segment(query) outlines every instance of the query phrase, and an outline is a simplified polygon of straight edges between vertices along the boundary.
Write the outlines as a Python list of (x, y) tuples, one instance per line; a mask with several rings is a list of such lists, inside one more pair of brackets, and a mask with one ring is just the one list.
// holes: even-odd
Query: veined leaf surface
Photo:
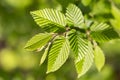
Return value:
[(63, 65), (68, 58), (70, 50), (70, 47), (68, 39), (62, 36), (58, 36), (60, 37), (57, 37), (53, 43), (51, 48), (50, 49), (48, 57), (48, 64), (47, 73), (56, 71), (57, 70)]
[(95, 31), (91, 32), (91, 37), (98, 42), (104, 42), (114, 39), (118, 39), (119, 37), (118, 33), (113, 29), (111, 28), (107, 29), (106, 29), (102, 31)]
[(78, 78), (85, 74), (90, 68), (92, 66), (93, 62), (94, 55), (93, 54), (92, 44), (89, 42), (88, 45), (87, 53), (83, 59), (78, 62), (75, 62), (75, 66), (78, 74)]
[(67, 8), (66, 14), (66, 18), (68, 22), (68, 24), (73, 25), (76, 27), (81, 27), (81, 25), (84, 21), (84, 18), (81, 11), (77, 6), (73, 4), (69, 4)]
[(25, 49), (32, 51), (37, 49), (40, 48), (41, 48), (47, 44), (52, 37), (52, 33), (40, 33), (36, 35), (29, 40), (25, 46)]
[(104, 30), (108, 28), (110, 28), (110, 26), (104, 23), (100, 23), (96, 22), (90, 27), (91, 31), (100, 31)]
[(75, 58), (76, 61), (74, 62), (77, 62), (81, 60), (83, 58), (85, 58), (83, 57), (87, 54), (88, 48), (88, 44), (86, 40), (83, 40), (81, 35), (83, 35), (81, 33), (75, 30), (72, 30), (70, 31), (68, 36), (69, 36), (70, 45), (72, 50), (75, 55), (76, 59)]
[(52, 31), (53, 30), (54, 31), (62, 28), (63, 30), (66, 25), (66, 20), (64, 15), (59, 11), (52, 9), (46, 9), (48, 8), (40, 10), (39, 10), (31, 12), (32, 15), (36, 23), (41, 27), (46, 30), (50, 30), (49, 29)]

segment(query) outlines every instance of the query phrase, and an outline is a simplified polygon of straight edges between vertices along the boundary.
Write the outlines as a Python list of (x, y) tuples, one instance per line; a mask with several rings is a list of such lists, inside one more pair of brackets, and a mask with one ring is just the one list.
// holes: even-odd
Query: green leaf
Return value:
[(42, 65), (44, 62), (46, 58), (49, 51), (49, 50), (51, 43), (49, 43), (44, 52), (42, 56), (40, 61), (40, 65)]
[(68, 58), (70, 50), (70, 47), (68, 39), (64, 37), (60, 36), (58, 37), (57, 37), (53, 43), (51, 48), (49, 52), (48, 59), (48, 64), (47, 73), (53, 72), (59, 69), (65, 62)]
[(90, 34), (92, 38), (99, 42), (105, 42), (110, 40), (119, 38), (119, 36), (117, 32), (112, 28), (108, 25), (104, 23), (99, 23), (95, 22), (90, 28), (91, 32), (91, 34)]
[(103, 52), (99, 46), (96, 46), (94, 51), (94, 55), (95, 57), (94, 58), (95, 64), (98, 70), (100, 71), (104, 65), (105, 61), (104, 53)]
[(73, 52), (75, 54), (76, 60), (75, 62), (77, 62), (81, 60), (83, 57), (84, 59), (85, 54), (87, 54), (88, 49), (88, 45), (87, 41), (83, 40), (81, 35), (83, 35), (81, 33), (75, 30), (72, 30), (70, 31), (68, 36), (69, 36), (70, 45)]
[(40, 33), (36, 35), (29, 40), (25, 46), (25, 49), (32, 51), (38, 49), (39, 47), (39, 49), (44, 47), (50, 40), (52, 37), (52, 33)]
[(91, 32), (91, 37), (98, 42), (104, 42), (114, 39), (118, 39), (119, 37), (118, 33), (113, 29), (111, 28), (107, 28), (109, 29), (106, 29), (102, 31), (95, 31)]
[(110, 21), (111, 25), (115, 28), (116, 31), (120, 32), (120, 22), (119, 24), (120, 20), (115, 19), (111, 19)]
[[(64, 29), (64, 28), (66, 25), (66, 20), (64, 15), (59, 11), (53, 9), (49, 9), (45, 8), (47, 9), (39, 10), (31, 12), (31, 14), (33, 17), (35, 21), (41, 28), (46, 29), (44, 30), (54, 31), (58, 30), (60, 27), (60, 29)], [(50, 29), (52, 30), (49, 30)]]
[(91, 2), (93, 0), (81, 0), (83, 4), (83, 5), (88, 6)]
[(120, 31), (120, 9), (119, 9), (114, 5), (112, 5), (111, 12), (114, 17), (115, 18), (110, 20), (110, 21), (112, 25), (116, 30)]
[(90, 68), (92, 65), (94, 56), (93, 53), (92, 45), (89, 41), (88, 46), (87, 53), (84, 58), (79, 61), (80, 62), (75, 62), (75, 66), (78, 74), (78, 78), (85, 74)]
[(68, 36), (69, 36), (70, 45), (72, 50), (75, 55), (75, 64), (78, 75), (78, 77), (82, 76), (83, 75), (88, 71), (92, 64), (94, 55), (93, 56), (93, 52), (92, 45), (89, 43), (87, 43), (89, 42), (83, 39), (82, 38), (81, 33), (74, 30), (73, 30), (71, 31), (70, 31)]
[(90, 27), (91, 31), (101, 31), (106, 29), (110, 27), (110, 26), (104, 23), (100, 23), (96, 22)]
[(69, 4), (67, 8), (66, 15), (66, 17), (68, 24), (73, 25), (76, 27), (81, 27), (81, 24), (84, 23), (84, 18), (81, 11), (77, 6), (73, 4)]
[(115, 19), (118, 19), (116, 20), (120, 21), (120, 10), (114, 5), (112, 5), (111, 12)]

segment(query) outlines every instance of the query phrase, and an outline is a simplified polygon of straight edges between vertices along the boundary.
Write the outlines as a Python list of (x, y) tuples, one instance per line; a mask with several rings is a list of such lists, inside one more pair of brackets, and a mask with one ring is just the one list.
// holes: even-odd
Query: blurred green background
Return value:
[(94, 65), (94, 63), (92, 67), (88, 72), (88, 73), (83, 76), (79, 79), (77, 79), (77, 75), (74, 67), (72, 58), (69, 58), (65, 64), (57, 71), (46, 75), (46, 66), (47, 61), (41, 66), (39, 66), (39, 61), (41, 57), (42, 53), (43, 52), (29, 52), (24, 49), (24, 46), (27, 41), (34, 35), (40, 32), (43, 32), (41, 28), (35, 23), (30, 14), (30, 11), (36, 10), (44, 8), (53, 8), (59, 10), (60, 10), (64, 13), (65, 13), (65, 9), (68, 4), (70, 3), (74, 3), (79, 7), (80, 7), (84, 15), (87, 20), (94, 20), (100, 22), (106, 22), (110, 25), (113, 26), (116, 31), (120, 34), (120, 0), (0, 0), (0, 80), (120, 80), (120, 40), (115, 40), (102, 44), (100, 44), (105, 54), (106, 59), (106, 63), (104, 67), (101, 72), (98, 72)]

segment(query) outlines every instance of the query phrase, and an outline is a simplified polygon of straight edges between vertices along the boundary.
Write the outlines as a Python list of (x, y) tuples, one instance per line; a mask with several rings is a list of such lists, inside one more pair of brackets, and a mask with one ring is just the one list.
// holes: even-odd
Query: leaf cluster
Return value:
[(39, 51), (44, 50), (43, 56), (42, 57), (40, 61), (40, 65), (44, 62), (48, 54), (48, 62), (47, 69), (47, 73), (53, 72), (57, 70), (65, 63), (68, 58), (70, 54), (70, 53), (74, 55), (74, 61), (75, 67), (79, 77), (83, 75), (89, 70), (93, 63), (94, 62), (95, 63), (97, 68), (99, 71), (101, 70), (103, 66), (105, 61), (104, 54), (100, 47), (99, 47), (98, 43), (102, 43), (110, 40), (119, 38), (119, 36), (115, 30), (111, 27), (105, 23), (92, 22), (89, 24), (87, 23), (90, 23), (86, 20), (84, 18), (81, 11), (77, 6), (73, 4), (69, 4), (67, 7), (66, 12), (65, 14), (57, 10), (45, 8), (45, 9), (35, 11), (31, 12), (31, 14), (36, 23), (45, 31), (44, 33), (40, 33), (35, 36), (28, 41), (25, 47), (26, 49), (31, 51), (35, 50)]

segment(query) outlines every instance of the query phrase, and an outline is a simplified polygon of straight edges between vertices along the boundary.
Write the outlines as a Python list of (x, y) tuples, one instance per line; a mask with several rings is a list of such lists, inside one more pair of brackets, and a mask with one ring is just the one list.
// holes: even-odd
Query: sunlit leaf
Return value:
[(111, 12), (115, 19), (119, 20), (120, 22), (120, 10), (114, 5), (112, 5)]
[(115, 29), (120, 31), (120, 9), (119, 9), (114, 5), (112, 5), (111, 12), (114, 17), (115, 18), (110, 20), (110, 21), (113, 26)]
[(110, 26), (105, 23), (100, 23), (96, 22), (90, 27), (91, 31), (101, 31), (106, 29), (110, 27)]
[(76, 27), (81, 27), (81, 23), (85, 22), (84, 21), (84, 18), (80, 9), (80, 7), (79, 9), (76, 5), (72, 4), (69, 4), (67, 8), (66, 14), (66, 18), (68, 22), (68, 24), (73, 25)]
[(44, 62), (46, 58), (49, 51), (49, 50), (51, 43), (49, 43), (44, 52), (42, 56), (40, 61), (40, 65), (42, 65)]
[(93, 52), (91, 43), (87, 43), (89, 42), (83, 39), (82, 38), (81, 34), (79, 34), (81, 33), (74, 30), (69, 33), (69, 37), (70, 45), (72, 50), (75, 55), (75, 64), (78, 75), (78, 77), (82, 76), (83, 75), (88, 71), (92, 64), (93, 60)]
[(76, 59), (75, 58), (76, 61), (74, 62), (76, 62), (80, 61), (83, 57), (84, 59), (85, 54), (87, 54), (88, 49), (88, 45), (87, 41), (83, 40), (81, 35), (83, 35), (81, 33), (75, 30), (71, 30), (69, 33), (69, 37), (70, 45), (72, 50), (75, 55)]
[(53, 29), (51, 30), (49, 31), (51, 31), (54, 30), (52, 31), (55, 31), (59, 29), (64, 29), (64, 28), (66, 24), (66, 20), (64, 15), (59, 11), (52, 9), (46, 9), (48, 8), (40, 10), (39, 10), (31, 12), (32, 15), (36, 23), (41, 27), (47, 31), (47, 30), (51, 29)]
[(29, 40), (25, 46), (25, 50), (26, 49), (31, 51), (36, 50), (39, 48), (41, 48), (47, 44), (52, 37), (52, 34), (50, 33), (40, 33), (36, 35)]
[(103, 52), (99, 46), (96, 46), (94, 52), (94, 57), (95, 55), (94, 61), (95, 59), (95, 64), (98, 70), (100, 71), (104, 65), (105, 61), (104, 53)]
[(67, 59), (69, 54), (70, 48), (69, 42), (67, 38), (60, 36), (61, 37), (57, 37), (55, 41), (53, 43), (51, 48), (50, 49), (48, 57), (48, 64), (47, 73), (53, 72), (57, 70), (64, 64)]
[(85, 74), (90, 68), (92, 65), (94, 56), (93, 53), (92, 45), (89, 41), (88, 46), (87, 53), (84, 58), (79, 61), (80, 62), (75, 62), (75, 66), (78, 74), (78, 78)]
[(102, 31), (95, 31), (91, 32), (91, 37), (98, 42), (104, 42), (114, 39), (118, 39), (119, 37), (118, 33), (113, 29), (111, 28), (107, 29), (106, 29)]

